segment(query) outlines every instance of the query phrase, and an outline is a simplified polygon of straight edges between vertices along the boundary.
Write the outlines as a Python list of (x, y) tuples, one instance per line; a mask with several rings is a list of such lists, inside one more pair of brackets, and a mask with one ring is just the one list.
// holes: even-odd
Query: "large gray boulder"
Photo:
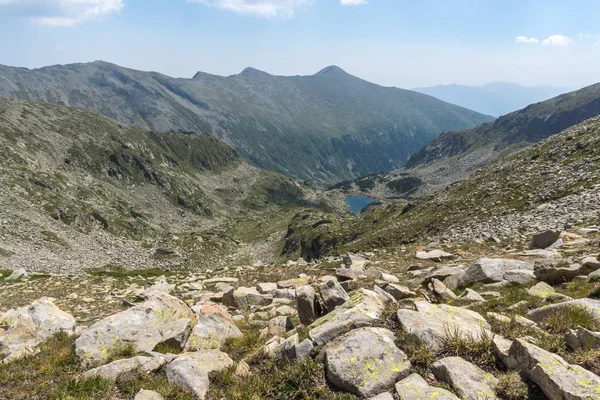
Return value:
[(363, 257), (356, 254), (350, 253), (346, 253), (343, 257), (343, 262), (347, 268), (362, 270), (365, 267), (368, 260)]
[(506, 271), (517, 270), (529, 270), (533, 271), (534, 267), (533, 263), (523, 261), (508, 259), (497, 259), (484, 257), (476, 260), (468, 267), (460, 277), (460, 285), (458, 286), (465, 287), (470, 286), (476, 283), (489, 283), (502, 282), (505, 278)]
[(461, 399), (474, 399), (499, 400), (495, 392), (495, 388), (498, 383), (498, 379), (471, 363), (459, 357), (449, 357), (436, 361), (432, 366), (432, 371), (437, 380), (451, 385)]
[(395, 384), (395, 388), (400, 400), (427, 400), (431, 399), (440, 400), (458, 400), (460, 399), (450, 392), (442, 388), (431, 386), (419, 375), (416, 373), (411, 374), (411, 375)]
[(410, 362), (402, 351), (396, 347), (394, 334), (390, 330), (382, 328), (359, 328), (339, 337), (325, 347), (326, 377), (333, 386), (362, 398), (373, 396), (390, 389), (397, 380), (407, 375), (411, 367)]
[(416, 293), (412, 290), (406, 286), (398, 284), (392, 283), (388, 283), (383, 286), (383, 290), (390, 294), (395, 300), (399, 301), (408, 298), (415, 297)]
[(214, 349), (219, 349), (224, 342), (231, 338), (239, 338), (243, 336), (230, 314), (225, 311), (216, 303), (206, 302), (195, 306), (191, 309), (197, 314), (197, 324), (194, 326), (191, 334), (185, 345), (186, 351)]
[(151, 357), (139, 356), (131, 358), (118, 360), (110, 363), (90, 370), (84, 373), (84, 378), (98, 377), (109, 380), (114, 381), (122, 374), (135, 371), (149, 374), (163, 367), (167, 362), (165, 358), (159, 357)]
[(296, 301), (299, 320), (302, 324), (307, 326), (313, 323), (318, 317), (320, 313), (320, 304), (316, 296), (314, 289), (309, 285), (304, 285), (296, 288)]
[(253, 306), (265, 306), (271, 304), (273, 300), (273, 296), (270, 294), (260, 294), (256, 288), (240, 287), (239, 288), (230, 290), (223, 294), (223, 304), (235, 308), (242, 310), (247, 310)]
[(529, 244), (529, 250), (538, 249), (545, 249), (549, 247), (557, 241), (560, 237), (561, 232), (557, 230), (549, 230), (533, 235)]
[(24, 307), (10, 310), (3, 314), (0, 323), (9, 327), (4, 331), (0, 332), (0, 356), (6, 357), (2, 360), (5, 362), (33, 353), (35, 347), (57, 333), (64, 332), (71, 334), (75, 333), (76, 322), (73, 316), (61, 310), (53, 303), (53, 299), (44, 297), (39, 299)]
[(452, 300), (457, 298), (456, 294), (446, 287), (444, 283), (436, 279), (432, 279), (428, 287), (431, 292), (435, 295), (441, 299), (445, 301)]
[(563, 313), (566, 309), (582, 308), (590, 312), (596, 322), (600, 323), (600, 300), (585, 298), (583, 299), (573, 300), (541, 307), (533, 310), (527, 313), (527, 318), (537, 323), (541, 323), (551, 316), (559, 313)]
[(83, 332), (75, 342), (75, 351), (81, 363), (87, 366), (103, 363), (114, 353), (122, 349), (126, 346), (132, 346), (136, 352), (151, 352), (155, 346), (163, 341), (163, 333), (167, 332), (172, 322), (182, 319), (196, 320), (194, 313), (183, 301), (161, 291), (145, 302), (113, 315), (99, 321)]
[(575, 351), (580, 349), (587, 350), (592, 349), (596, 349), (600, 348), (600, 332), (594, 332), (589, 330), (582, 327), (577, 327), (577, 328), (568, 332), (565, 337), (565, 341), (569, 347), (571, 349)]
[(191, 353), (184, 353), (173, 360), (167, 367), (165, 372), (169, 383), (180, 387), (191, 392), (197, 399), (204, 400), (210, 384), (208, 374), (213, 371), (220, 371), (230, 367), (234, 364), (228, 355), (217, 350), (204, 350)]
[(415, 301), (415, 306), (417, 311), (402, 309), (398, 310), (397, 317), (400, 324), (405, 332), (434, 351), (438, 351), (442, 349), (445, 338), (449, 335), (458, 335), (461, 337), (469, 337), (478, 338), (484, 335), (492, 336), (489, 323), (479, 314), (475, 312), (464, 308), (451, 306), (442, 304), (436, 305), (423, 301)]
[(385, 308), (385, 305), (381, 298), (375, 292), (364, 289), (359, 289), (348, 301), (330, 313), (320, 318), (309, 326), (309, 337), (318, 345), (322, 345), (343, 334), (357, 328), (370, 326), (380, 318)]
[(514, 361), (514, 365), (542, 390), (549, 400), (579, 400), (598, 399), (600, 395), (600, 377), (577, 365), (570, 365), (561, 357), (540, 348), (522, 339), (518, 339), (512, 342), (509, 354)]
[(580, 264), (572, 264), (567, 267), (563, 267), (558, 263), (544, 263), (536, 266), (534, 273), (537, 279), (553, 285), (569, 282), (579, 276), (586, 276), (596, 271), (600, 268), (600, 264), (593, 262), (590, 260), (584, 260), (584, 263)]
[(337, 280), (329, 280), (329, 281), (322, 283), (319, 288), (320, 293), (321, 297), (327, 308), (328, 312), (332, 312), (335, 308), (341, 305), (351, 298), (349, 296), (346, 292), (342, 287)]

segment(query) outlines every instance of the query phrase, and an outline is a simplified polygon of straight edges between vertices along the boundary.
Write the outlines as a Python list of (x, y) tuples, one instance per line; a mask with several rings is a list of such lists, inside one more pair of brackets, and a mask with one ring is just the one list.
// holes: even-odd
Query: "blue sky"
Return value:
[(198, 70), (221, 75), (236, 74), (248, 65), (274, 74), (289, 75), (311, 74), (328, 65), (335, 64), (360, 77), (380, 84), (407, 88), (452, 83), (476, 85), (496, 81), (509, 81), (527, 85), (551, 84), (557, 86), (579, 87), (600, 81), (600, 2), (596, 0), (574, 1), (539, 0), (174, 0), (0, 0), (0, 64), (33, 68), (47, 65), (102, 60), (137, 69), (152, 70), (179, 77), (191, 77)]

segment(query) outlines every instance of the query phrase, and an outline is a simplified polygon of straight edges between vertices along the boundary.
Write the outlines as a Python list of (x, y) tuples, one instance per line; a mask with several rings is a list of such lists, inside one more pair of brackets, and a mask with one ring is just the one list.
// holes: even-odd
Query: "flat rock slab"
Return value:
[(473, 262), (464, 272), (460, 278), (460, 286), (465, 287), (470, 286), (476, 283), (490, 283), (501, 282), (505, 280), (505, 274), (511, 270), (534, 270), (534, 264), (529, 262), (509, 259), (499, 259), (482, 257)]
[(385, 308), (385, 304), (375, 292), (364, 289), (359, 289), (348, 301), (330, 313), (320, 318), (309, 326), (309, 338), (318, 345), (322, 345), (343, 334), (357, 328), (370, 326), (381, 317), (382, 313)]
[(395, 384), (395, 388), (400, 400), (458, 400), (460, 399), (447, 390), (440, 388), (431, 386), (418, 374), (415, 373)]
[(151, 352), (157, 344), (161, 343), (163, 333), (169, 326), (171, 322), (183, 319), (190, 319), (196, 322), (196, 317), (190, 308), (179, 299), (165, 293), (158, 293), (150, 299), (140, 304), (106, 318), (97, 322), (85, 331), (81, 335), (75, 342), (75, 351), (82, 364), (88, 366), (105, 362), (111, 355), (126, 346), (133, 346), (136, 352)]
[(391, 388), (397, 380), (407, 375), (411, 365), (406, 356), (395, 344), (395, 336), (390, 330), (382, 328), (359, 328), (339, 337), (325, 347), (326, 377), (331, 384), (340, 389), (356, 395), (362, 398), (373, 396)]
[(475, 365), (459, 357), (447, 357), (434, 363), (432, 367), (432, 371), (437, 380), (452, 385), (460, 399), (476, 399), (499, 400), (500, 398), (496, 396), (495, 388), (498, 382), (497, 378), (481, 369)]
[(472, 337), (477, 338), (483, 335), (491, 335), (490, 326), (488, 322), (479, 314), (473, 311), (459, 307), (455, 307), (447, 305), (436, 305), (423, 301), (416, 301), (414, 304), (418, 311), (402, 309), (398, 310), (397, 314), (398, 320), (405, 332), (428, 346), (435, 351), (441, 350), (445, 338), (450, 334), (456, 334), (462, 337)]
[(541, 323), (542, 322), (554, 314), (563, 312), (567, 309), (580, 308), (584, 308), (592, 314), (596, 321), (600, 323), (600, 300), (596, 300), (587, 298), (582, 298), (584, 299), (572, 300), (541, 307), (533, 310), (527, 313), (527, 318), (537, 323)]
[(598, 399), (600, 395), (600, 377), (579, 366), (569, 364), (559, 356), (544, 350), (522, 339), (518, 339), (513, 342), (509, 351), (509, 355), (514, 361), (514, 365), (532, 380), (536, 384), (540, 387), (549, 400), (563, 400), (568, 399), (579, 400)]
[(452, 254), (449, 253), (442, 250), (435, 249), (437, 250), (425, 251), (420, 251), (416, 253), (416, 258), (423, 260), (430, 260), (438, 262), (440, 262), (443, 260), (452, 258)]
[(170, 384), (174, 385), (178, 385), (194, 394), (196, 398), (203, 400), (210, 385), (208, 374), (213, 371), (219, 371), (233, 366), (233, 362), (228, 355), (217, 350), (204, 350), (191, 353), (184, 353), (173, 360), (166, 368), (166, 375)]
[(152, 391), (141, 389), (136, 395), (134, 399), (135, 400), (164, 400), (164, 398), (158, 393), (154, 391)]
[(197, 323), (193, 328), (192, 332), (185, 346), (186, 351), (215, 349), (219, 349), (224, 342), (231, 338), (238, 338), (243, 336), (241, 332), (230, 315), (215, 303), (209, 302), (197, 305), (192, 308), (197, 315)]
[(133, 371), (137, 371), (149, 374), (159, 369), (167, 363), (166, 359), (161, 357), (149, 357), (139, 356), (133, 358), (118, 360), (100, 367), (88, 371), (84, 373), (84, 378), (100, 377), (108, 380), (115, 381), (119, 375)]

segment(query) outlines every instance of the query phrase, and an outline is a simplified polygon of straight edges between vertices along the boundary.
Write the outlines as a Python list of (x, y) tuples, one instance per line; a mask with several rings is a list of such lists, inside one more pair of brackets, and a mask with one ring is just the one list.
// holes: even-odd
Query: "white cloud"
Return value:
[(186, 0), (190, 3), (201, 3), (206, 5), (236, 12), (242, 14), (247, 14), (270, 18), (292, 18), (295, 10), (300, 7), (312, 4), (314, 0)]
[(522, 36), (518, 36), (515, 38), (515, 42), (517, 43), (532, 44), (538, 44), (539, 42), (539, 40), (537, 38), (533, 37)]
[(40, 24), (52, 26), (71, 26), (87, 20), (97, 18), (121, 10), (124, 6), (124, 0), (0, 0), (0, 7), (8, 17), (16, 17), (25, 18)]
[(365, 4), (368, 2), (365, 0), (340, 0), (340, 3), (345, 6), (353, 6), (358, 5)]
[(565, 36), (561, 35), (552, 35), (548, 37), (541, 43), (545, 46), (560, 47), (564, 47), (568, 45), (573, 42), (573, 40)]

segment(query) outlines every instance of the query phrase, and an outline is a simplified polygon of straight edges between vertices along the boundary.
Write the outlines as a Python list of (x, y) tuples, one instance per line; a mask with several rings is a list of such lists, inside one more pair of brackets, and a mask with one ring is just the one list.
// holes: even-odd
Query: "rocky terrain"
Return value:
[(157, 271), (142, 270), (129, 273), (87, 273), (68, 276), (32, 274), (22, 270), (1, 272), (0, 347), (0, 398), (7, 399), (389, 399), (600, 399), (600, 298), (598, 247), (600, 236), (597, 226), (567, 231), (547, 231), (513, 243), (432, 243), (326, 259), (313, 263), (297, 262), (265, 267), (246, 267), (228, 271), (197, 273), (178, 271), (159, 276)]
[(58, 273), (70, 273), (92, 268), (204, 268), (240, 264), (269, 263), (276, 257), (290, 218), (303, 206), (336, 207), (328, 197), (278, 174), (250, 166), (235, 151), (212, 136), (199, 134), (147, 132), (120, 124), (90, 111), (0, 97), (0, 203), (0, 268), (15, 268)]
[(389, 171), (400, 167), (424, 145), (443, 131), (466, 128), (490, 121), (490, 117), (411, 91), (375, 85), (353, 76), (336, 67), (329, 67), (312, 76), (283, 77), (248, 68), (239, 74), (227, 77), (217, 76), (199, 72), (191, 79), (178, 79), (152, 72), (137, 71), (104, 62), (47, 67), (33, 70), (0, 66), (0, 94), (27, 100), (89, 108), (123, 123), (154, 131), (180, 130), (214, 134), (229, 144), (254, 165), (283, 173), (291, 177), (329, 184), (379, 171)]

